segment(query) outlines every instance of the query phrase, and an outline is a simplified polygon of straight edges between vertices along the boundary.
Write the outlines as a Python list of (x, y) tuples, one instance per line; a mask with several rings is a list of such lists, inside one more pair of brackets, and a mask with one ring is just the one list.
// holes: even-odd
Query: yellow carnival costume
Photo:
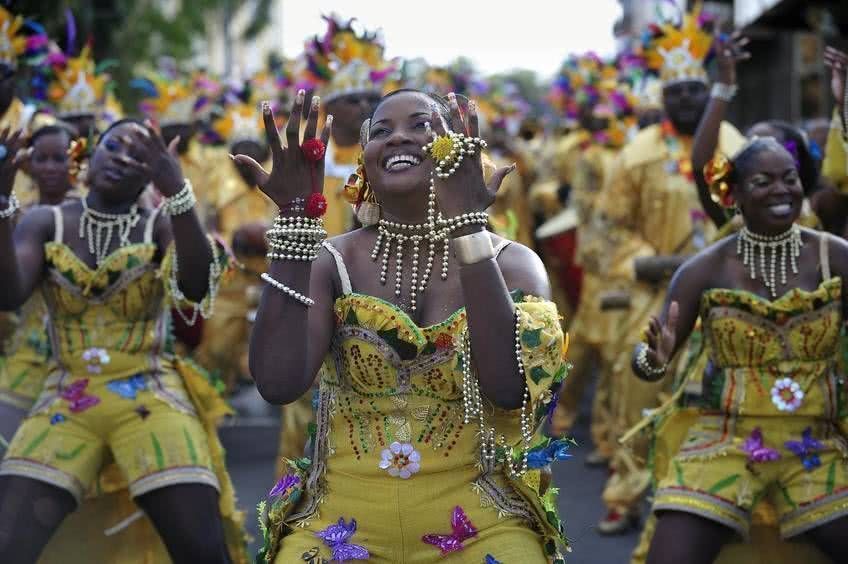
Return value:
[[(657, 405), (659, 394), (670, 385), (664, 381), (654, 383), (641, 381), (630, 374), (630, 356), (634, 346), (642, 340), (642, 332), (652, 314), (659, 309), (666, 292), (666, 284), (653, 285), (635, 280), (634, 261), (640, 257), (691, 254), (704, 247), (711, 238), (713, 229), (702, 209), (692, 177), (689, 159), (691, 140), (676, 134), (669, 124), (657, 124), (644, 129), (622, 150), (615, 163), (597, 205), (610, 239), (607, 276), (628, 283), (630, 307), (624, 312), (614, 340), (619, 343), (620, 353), (613, 365), (612, 407), (614, 437), (618, 437), (641, 420), (643, 410)], [(607, 485), (603, 498), (608, 507), (624, 513), (634, 507), (649, 484), (649, 475), (643, 464), (647, 451), (647, 443), (637, 443), (631, 448), (618, 448), (613, 459), (614, 473)], [(744, 144), (744, 137), (731, 125), (723, 123), (720, 130), (718, 151), (731, 155)]]
[[(812, 545), (782, 542), (775, 532), (778, 526), (781, 538), (793, 537), (847, 514), (848, 477), (846, 473), (845, 392), (838, 358), (845, 342), (839, 337), (842, 323), (842, 280), (830, 277), (826, 235), (821, 235), (821, 266), (823, 281), (815, 291), (791, 290), (773, 302), (745, 291), (715, 288), (704, 293), (701, 306), (702, 327), (695, 329), (691, 354), (681, 378), (678, 405), (656, 422), (653, 465), (659, 484), (653, 508), (690, 512), (721, 523), (739, 533), (748, 542), (727, 544), (716, 562), (724, 564), (751, 563), (829, 562)], [(653, 531), (647, 529), (632, 561), (643, 563)]]
[[(369, 554), (369, 561), (391, 563), (483, 562), (488, 554), (499, 561), (531, 563), (562, 562), (556, 546), (562, 534), (555, 504), (555, 491), (533, 463), (522, 479), (507, 478), (499, 463), (481, 458), (477, 424), (464, 424), (460, 342), (466, 327), (465, 311), (461, 309), (442, 322), (428, 327), (418, 327), (404, 312), (386, 301), (353, 292), (340, 254), (326, 242), (338, 265), (344, 293), (335, 302), (336, 329), (332, 347), (321, 372), (311, 459), (287, 461), (288, 472), (270, 493), (268, 507), (263, 501), (264, 561), (280, 564), (298, 561), (321, 562), (343, 554)], [(562, 356), (563, 335), (555, 308), (551, 302), (518, 297), (516, 307), (523, 313), (520, 332), (535, 429), (545, 414), (565, 372)], [(488, 404), (487, 410), (504, 447), (520, 442), (519, 417), (517, 411), (503, 411)]]
[(565, 428), (570, 429), (577, 416), (584, 389), (591, 379), (592, 359), (597, 363), (598, 376), (592, 407), (590, 433), (596, 451), (605, 458), (612, 457), (615, 439), (612, 435), (610, 404), (610, 381), (613, 363), (619, 350), (615, 340), (622, 315), (621, 311), (606, 311), (601, 308), (602, 295), (612, 290), (614, 281), (605, 278), (606, 258), (611, 252), (597, 217), (596, 205), (599, 194), (618, 151), (614, 148), (594, 144), (584, 151), (575, 168), (572, 183), (571, 198), (579, 220), (576, 262), (581, 266), (583, 274), (578, 307), (570, 329), (573, 337), (570, 348), (570, 359), (574, 366), (559, 397), (559, 405), (563, 411)]
[(54, 356), (43, 391), (15, 435), (0, 466), (0, 475), (16, 475), (45, 482), (69, 492), (80, 504), (87, 494), (98, 495), (100, 484), (97, 479), (113, 458), (119, 470), (117, 483), (123, 476), (133, 497), (173, 484), (203, 483), (218, 489), (227, 538), (234, 561), (245, 562), (240, 519), (214, 423), (229, 411), (199, 371), (173, 355), (170, 341), (168, 291), (174, 250), (169, 250), (160, 266), (153, 261), (157, 248), (152, 238), (156, 212), (149, 217), (143, 242), (116, 249), (94, 270), (83, 263), (63, 241), (63, 219), (60, 207), (54, 207), (56, 240), (46, 243), (47, 275), (41, 289), (50, 314), (48, 331)]

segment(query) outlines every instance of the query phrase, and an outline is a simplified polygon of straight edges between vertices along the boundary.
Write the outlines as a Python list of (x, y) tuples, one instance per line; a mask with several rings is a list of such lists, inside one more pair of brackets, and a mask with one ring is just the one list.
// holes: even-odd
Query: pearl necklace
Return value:
[(89, 251), (96, 259), (98, 267), (108, 255), (114, 231), (118, 230), (119, 242), (119, 248), (130, 245), (129, 235), (131, 231), (138, 223), (141, 217), (138, 211), (138, 204), (133, 204), (128, 213), (124, 214), (112, 214), (89, 209), (86, 198), (82, 198), (83, 213), (80, 218), (79, 229), (79, 238), (87, 239)]
[[(404, 256), (404, 244), (408, 241), (412, 241), (413, 251), (413, 259), (410, 284), (410, 307), (413, 312), (417, 309), (417, 296), (425, 290), (433, 267), (437, 244), (442, 242), (442, 280), (447, 279), (449, 256), (449, 228), (443, 226), (436, 213), (436, 197), (434, 176), (431, 172), (428, 198), (427, 221), (421, 224), (404, 224), (381, 219), (378, 223), (378, 235), (370, 257), (376, 262), (382, 249), (382, 259), (380, 275), (380, 283), (386, 285), (389, 259), (392, 245), (396, 246), (395, 273), (395, 296), (400, 297), (402, 290), (402, 279)], [(423, 275), (419, 280), (418, 271), (420, 244), (425, 241), (428, 243), (428, 256)]]
[[(766, 236), (753, 233), (744, 225), (740, 231), (737, 240), (737, 256), (743, 256), (743, 264), (750, 267), (750, 275), (752, 280), (757, 278), (757, 255), (759, 251), (760, 272), (763, 282), (770, 291), (772, 297), (777, 297), (777, 291), (776, 276), (778, 251), (780, 255), (780, 285), (787, 285), (787, 270), (786, 266), (788, 257), (793, 274), (798, 274), (797, 259), (800, 255), (800, 250), (803, 245), (801, 237), (801, 231), (797, 224), (793, 224), (791, 228), (781, 234), (773, 236)], [(767, 251), (769, 265), (767, 270)]]

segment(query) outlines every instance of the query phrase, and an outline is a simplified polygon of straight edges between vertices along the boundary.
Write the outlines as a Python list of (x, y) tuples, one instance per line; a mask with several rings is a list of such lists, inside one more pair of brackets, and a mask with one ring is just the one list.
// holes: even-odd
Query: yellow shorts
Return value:
[(848, 463), (845, 439), (830, 422), (803, 416), (747, 417), (734, 417), (717, 414), (713, 416), (702, 415), (690, 429), (678, 453), (672, 460), (667, 475), (659, 482), (653, 506), (654, 511), (674, 510), (695, 514), (723, 524), (748, 539), (752, 508), (765, 496), (769, 497), (778, 512), (781, 537), (788, 539), (848, 514)]
[(44, 391), (14, 436), (0, 466), (0, 475), (16, 475), (42, 481), (69, 491), (79, 503), (94, 484), (102, 468), (113, 459), (126, 477), (133, 498), (158, 488), (184, 483), (201, 483), (220, 488), (212, 468), (206, 434), (178, 374), (169, 368), (156, 374), (140, 374), (116, 380), (100, 375), (87, 378), (75, 378), (66, 373), (54, 373), (47, 380)]

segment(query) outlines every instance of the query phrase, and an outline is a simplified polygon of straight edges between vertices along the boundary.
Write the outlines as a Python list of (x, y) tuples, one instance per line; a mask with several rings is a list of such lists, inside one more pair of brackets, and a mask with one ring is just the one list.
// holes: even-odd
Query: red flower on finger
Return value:
[(326, 150), (326, 146), (324, 142), (319, 139), (310, 139), (303, 142), (301, 149), (306, 159), (312, 162), (316, 162), (320, 160), (324, 157)]

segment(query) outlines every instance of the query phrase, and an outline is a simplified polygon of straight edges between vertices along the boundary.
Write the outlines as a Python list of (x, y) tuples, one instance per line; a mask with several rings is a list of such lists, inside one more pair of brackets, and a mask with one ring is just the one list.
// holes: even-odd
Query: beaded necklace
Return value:
[(141, 217), (138, 211), (138, 204), (133, 204), (128, 213), (122, 214), (114, 214), (97, 211), (88, 207), (87, 198), (82, 198), (83, 213), (80, 218), (79, 229), (79, 238), (87, 240), (89, 251), (95, 258), (98, 267), (108, 255), (113, 235), (117, 229), (119, 240), (119, 249), (130, 245), (129, 235), (131, 231), (139, 222)]
[[(752, 280), (757, 278), (757, 256), (759, 252), (760, 272), (764, 283), (773, 298), (777, 296), (776, 282), (777, 260), (778, 253), (780, 253), (780, 285), (786, 285), (787, 281), (786, 263), (788, 258), (793, 273), (798, 274), (797, 259), (800, 255), (800, 249), (803, 245), (801, 237), (801, 231), (797, 224), (793, 224), (786, 232), (773, 236), (765, 236), (751, 232), (746, 226), (742, 227), (737, 239), (737, 255), (743, 257), (743, 264), (750, 267), (750, 276)], [(769, 253), (767, 270), (767, 253)]]

